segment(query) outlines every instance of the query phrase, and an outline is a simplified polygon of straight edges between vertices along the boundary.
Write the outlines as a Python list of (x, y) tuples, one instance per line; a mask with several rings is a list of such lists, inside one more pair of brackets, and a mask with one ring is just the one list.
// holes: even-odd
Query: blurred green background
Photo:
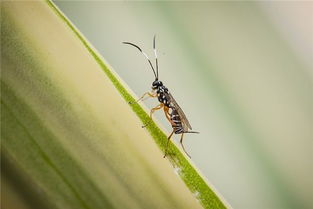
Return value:
[[(233, 208), (257, 209), (302, 208), (313, 208), (313, 202), (313, 146), (312, 142), (313, 136), (312, 128), (313, 124), (312, 86), (313, 70), (313, 2), (133, 2), (123, 1), (119, 2), (89, 1), (55, 1), (56, 4), (111, 65), (118, 74), (138, 96), (149, 90), (154, 77), (144, 57), (134, 48), (122, 44), (121, 41), (129, 41), (140, 45), (148, 55), (153, 58), (152, 42), (153, 34), (157, 36), (156, 44), (159, 58), (160, 79), (170, 90), (186, 114), (195, 131), (200, 131), (200, 135), (186, 135), (184, 143), (193, 161), (203, 174), (225, 198)], [(170, 133), (171, 129), (161, 110), (154, 115)], [(157, 101), (152, 99), (144, 103), (150, 108), (157, 105)]]

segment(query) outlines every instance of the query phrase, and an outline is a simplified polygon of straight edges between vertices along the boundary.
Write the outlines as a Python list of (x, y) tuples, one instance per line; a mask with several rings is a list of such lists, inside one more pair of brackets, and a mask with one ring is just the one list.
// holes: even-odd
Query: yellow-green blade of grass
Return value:
[[(183, 208), (222, 208), (226, 206), (174, 145), (171, 149), (172, 157), (170, 162), (162, 157), (167, 136), (153, 123), (147, 130), (141, 128), (141, 120), (146, 121), (149, 117), (139, 105), (130, 106), (127, 101), (135, 101), (109, 67), (92, 49), (89, 44), (51, 2), (47, 1), (20, 2), (2, 1), (1, 24), (1, 173), (1, 180), (3, 187), (1, 208), (8, 208), (20, 201), (20, 208)], [(173, 171), (173, 165), (178, 169), (182, 182)], [(161, 150), (155, 145), (156, 141)]]

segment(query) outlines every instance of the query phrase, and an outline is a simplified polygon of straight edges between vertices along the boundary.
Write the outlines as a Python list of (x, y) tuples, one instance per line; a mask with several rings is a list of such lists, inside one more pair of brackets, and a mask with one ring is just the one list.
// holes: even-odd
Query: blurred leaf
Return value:
[[(154, 124), (148, 127), (149, 135), (141, 126), (137, 116), (143, 121), (148, 121), (148, 116), (139, 105), (133, 105), (132, 110), (126, 101), (135, 101), (122, 84), (120, 80), (89, 44), (52, 3), (48, 2), (2, 2), (1, 33), (2, 50), (1, 59), (2, 65), (1, 88), (1, 96), (2, 182), (6, 191), (2, 203), (2, 208), (166, 208), (200, 208), (197, 198), (205, 208), (225, 208), (225, 206), (194, 168), (174, 145), (171, 149), (170, 163), (162, 158), (163, 154), (155, 145), (151, 136), (163, 150), (167, 139), (165, 134)], [(195, 196), (195, 197), (175, 175), (172, 165)]]

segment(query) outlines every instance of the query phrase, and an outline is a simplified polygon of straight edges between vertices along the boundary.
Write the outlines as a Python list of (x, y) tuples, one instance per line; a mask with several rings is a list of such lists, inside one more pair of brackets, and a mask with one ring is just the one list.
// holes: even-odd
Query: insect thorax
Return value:
[(169, 107), (170, 105), (170, 97), (168, 95), (168, 90), (163, 84), (161, 87), (160, 85), (157, 89), (157, 93), (159, 102), (164, 104), (165, 106)]

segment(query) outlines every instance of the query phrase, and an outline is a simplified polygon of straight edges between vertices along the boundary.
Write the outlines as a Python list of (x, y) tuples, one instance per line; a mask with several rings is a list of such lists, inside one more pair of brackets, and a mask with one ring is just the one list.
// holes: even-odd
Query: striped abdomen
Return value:
[(172, 127), (174, 131), (175, 134), (180, 134), (184, 132), (184, 130), (182, 124), (181, 119), (177, 111), (174, 107), (171, 107), (171, 111), (172, 110), (170, 114), (170, 118), (172, 123)]

